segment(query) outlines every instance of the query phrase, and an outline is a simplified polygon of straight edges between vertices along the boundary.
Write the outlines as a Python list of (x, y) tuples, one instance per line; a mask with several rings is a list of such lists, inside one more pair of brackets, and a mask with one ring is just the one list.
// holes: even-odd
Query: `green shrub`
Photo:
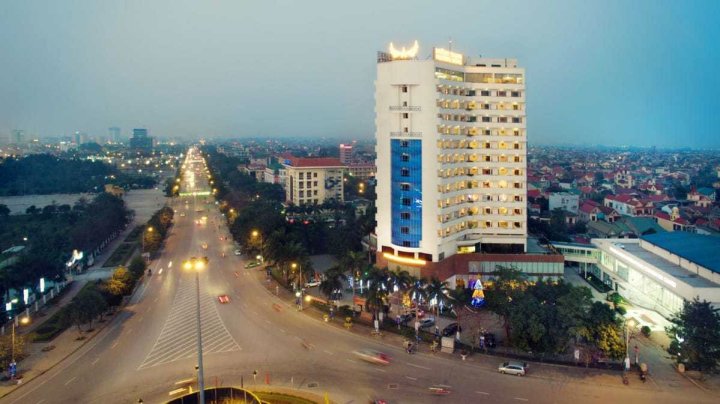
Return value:
[(615, 308), (615, 311), (619, 314), (623, 316), (627, 313), (627, 312), (626, 308), (622, 306), (619, 306)]
[(642, 327), (641, 328), (641, 333), (646, 337), (650, 337), (650, 336), (652, 332), (651, 328), (648, 326), (644, 326)]

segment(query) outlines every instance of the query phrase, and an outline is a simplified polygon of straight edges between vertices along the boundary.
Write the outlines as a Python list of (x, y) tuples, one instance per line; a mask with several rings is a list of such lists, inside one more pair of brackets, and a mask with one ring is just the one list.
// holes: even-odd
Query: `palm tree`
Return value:
[(345, 267), (352, 277), (353, 281), (352, 286), (353, 299), (355, 296), (355, 284), (356, 280), (360, 278), (360, 272), (363, 267), (367, 263), (364, 254), (361, 252), (349, 251), (341, 260), (341, 264)]
[(429, 282), (426, 287), (426, 291), (427, 297), (436, 310), (436, 316), (439, 315), (439, 309), (440, 305), (444, 305), (449, 302), (448, 291), (448, 287), (447, 282), (441, 281), (436, 277), (434, 275)]
[(390, 292), (393, 288), (394, 284), (392, 275), (387, 268), (376, 268), (372, 267), (368, 272), (366, 279), (368, 283), (367, 295), (366, 300), (368, 308), (373, 311), (375, 317), (377, 318), (381, 309), (384, 305)]
[(339, 266), (335, 266), (328, 269), (325, 273), (325, 280), (322, 281), (319, 287), (320, 292), (322, 293), (330, 300), (333, 295), (337, 290), (341, 290), (343, 286), (343, 282), (344, 274), (342, 270)]
[(419, 278), (411, 275), (409, 285), (406, 290), (409, 296), (411, 301), (416, 303), (424, 301), (427, 297), (426, 289), (427, 287), (427, 278)]

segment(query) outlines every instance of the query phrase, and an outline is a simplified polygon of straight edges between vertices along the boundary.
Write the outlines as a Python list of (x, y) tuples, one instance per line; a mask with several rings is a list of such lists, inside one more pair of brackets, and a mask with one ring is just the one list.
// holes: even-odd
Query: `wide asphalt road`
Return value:
[[(175, 202), (175, 223), (161, 258), (152, 263), (153, 274), (142, 283), (128, 305), (90, 342), (55, 368), (7, 396), (3, 402), (36, 404), (51, 403), (135, 403), (141, 397), (145, 403), (163, 402), (175, 396), (170, 393), (185, 385), (179, 382), (195, 377), (196, 353), (196, 319), (195, 273), (183, 271), (181, 263), (192, 256), (207, 256), (210, 264), (200, 275), (205, 377), (205, 385), (239, 385), (264, 384), (267, 378), (271, 385), (300, 388), (322, 395), (327, 392), (333, 402), (362, 403), (381, 398), (393, 403), (463, 402), (468, 403), (641, 403), (714, 402), (713, 397), (697, 390), (627, 387), (618, 382), (617, 386), (603, 386), (544, 377), (540, 369), (523, 378), (499, 374), (491, 368), (460, 360), (423, 354), (408, 355), (401, 348), (336, 328), (303, 314), (267, 291), (255, 269), (245, 269), (243, 259), (234, 255), (233, 242), (219, 239), (227, 235), (227, 230), (215, 205), (203, 197), (189, 197)], [(383, 351), (393, 357), (390, 366), (377, 366), (361, 361), (351, 352), (368, 348)], [(448, 397), (430, 396), (427, 389), (430, 385), (445, 385), (453, 391)], [(232, 301), (224, 305), (218, 302), (218, 295), (228, 295)], [(207, 186), (199, 176), (195, 176), (197, 189)]]

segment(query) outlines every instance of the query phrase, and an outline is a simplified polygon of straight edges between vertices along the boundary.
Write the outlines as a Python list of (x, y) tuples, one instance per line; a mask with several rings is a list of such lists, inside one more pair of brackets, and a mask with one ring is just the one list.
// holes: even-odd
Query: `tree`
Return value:
[(513, 301), (522, 295), (526, 286), (526, 283), (521, 272), (515, 268), (498, 266), (494, 273), (492, 282), (488, 282), (486, 286), (485, 300), (488, 308), (502, 318), (506, 334), (507, 339), (510, 340), (510, 330), (509, 317), (512, 310)]
[(142, 276), (147, 268), (145, 260), (141, 256), (137, 256), (133, 258), (128, 267), (128, 269), (136, 279)]
[[(12, 337), (10, 333), (6, 331), (6, 335), (0, 336), (0, 369), (7, 369), (8, 366), (12, 359)], [(14, 348), (15, 357), (16, 361), (25, 356), (25, 348), (27, 340), (26, 336), (16, 334)]]
[(328, 269), (325, 273), (325, 279), (321, 283), (319, 287), (320, 292), (322, 293), (330, 300), (334, 293), (339, 290), (342, 290), (343, 284), (344, 274), (340, 267), (336, 266)]
[(437, 315), (439, 315), (439, 311), (441, 306), (447, 305), (450, 300), (448, 296), (448, 291), (447, 282), (441, 281), (436, 277), (434, 275), (427, 284), (425, 292), (428, 300), (435, 309)]
[(669, 352), (677, 357), (678, 362), (684, 363), (690, 368), (705, 372), (716, 370), (720, 357), (720, 316), (719, 309), (713, 307), (709, 302), (695, 298), (692, 302), (685, 301), (682, 310), (673, 316), (671, 320), (672, 325), (666, 329), (672, 341)]
[(105, 310), (107, 309), (108, 305), (106, 301), (96, 287), (94, 286), (84, 288), (73, 300), (73, 304), (75, 304), (78, 311), (79, 321), (80, 319), (83, 324), (88, 322), (91, 329), (94, 318), (101, 317)]
[(595, 328), (595, 345), (603, 354), (612, 359), (617, 360), (622, 359), (626, 353), (626, 349), (622, 328), (616, 324), (612, 324), (604, 323)]
[(541, 343), (543, 336), (547, 334), (547, 329), (544, 323), (545, 314), (542, 306), (535, 296), (528, 293), (519, 296), (514, 302), (513, 308), (509, 313), (508, 322), (512, 331), (510, 341), (516, 348), (532, 351), (545, 351)]

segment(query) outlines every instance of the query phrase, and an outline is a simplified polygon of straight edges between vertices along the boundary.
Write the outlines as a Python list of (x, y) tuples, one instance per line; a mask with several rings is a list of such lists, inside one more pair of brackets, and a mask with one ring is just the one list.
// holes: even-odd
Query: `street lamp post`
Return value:
[(150, 226), (145, 230), (147, 231), (143, 233), (142, 242), (142, 251), (144, 254), (145, 250), (146, 244), (145, 242), (145, 239), (147, 235), (147, 233), (152, 233), (154, 230), (154, 228)]
[[(15, 363), (15, 348), (16, 332), (16, 328), (15, 321), (12, 321), (12, 327), (11, 348), (11, 364), (14, 365)], [(20, 324), (25, 325), (29, 323), (29, 318), (27, 317), (22, 317), (24, 318), (20, 319)], [(11, 376), (14, 378), (14, 375)]]
[(183, 263), (183, 268), (187, 270), (195, 270), (196, 286), (196, 309), (197, 331), (198, 369), (198, 381), (199, 403), (205, 404), (204, 385), (203, 360), (202, 347), (201, 317), (200, 302), (200, 287), (199, 272), (205, 268), (207, 261), (207, 257), (199, 258), (194, 257)]
[(264, 246), (262, 233), (257, 230), (253, 230), (251, 234), (253, 238), (259, 238), (260, 244), (260, 250), (261, 262), (264, 262), (264, 257), (263, 259), (264, 253)]
[(296, 263), (292, 263), (291, 267), (292, 267), (294, 271), (297, 267), (298, 268), (299, 278), (298, 289), (296, 293), (296, 297), (299, 301), (298, 306), (299, 306), (299, 310), (302, 310), (303, 306), (302, 305), (303, 294), (302, 273), (302, 269), (300, 265)]

